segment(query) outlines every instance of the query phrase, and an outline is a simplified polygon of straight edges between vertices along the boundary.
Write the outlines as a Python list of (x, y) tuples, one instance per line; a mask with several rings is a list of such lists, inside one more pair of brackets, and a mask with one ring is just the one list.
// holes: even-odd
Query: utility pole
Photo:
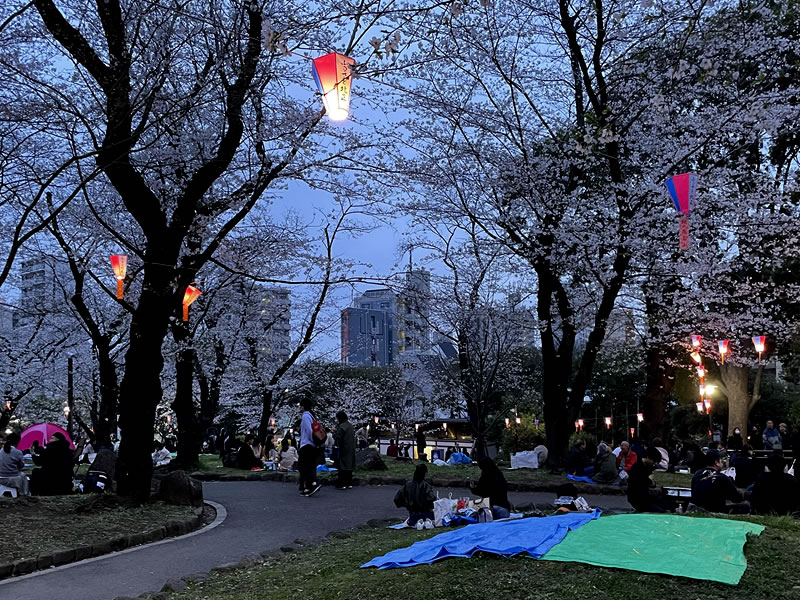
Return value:
[(74, 398), (73, 357), (70, 353), (68, 357), (68, 370), (67, 393), (67, 431), (71, 439), (74, 439), (73, 434), (73, 426), (74, 418), (73, 414), (74, 410)]

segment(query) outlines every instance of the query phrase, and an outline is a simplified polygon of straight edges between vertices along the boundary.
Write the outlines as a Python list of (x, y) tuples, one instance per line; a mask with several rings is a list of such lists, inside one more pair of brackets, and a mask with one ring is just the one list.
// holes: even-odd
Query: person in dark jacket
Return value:
[(73, 488), (72, 482), (73, 468), (73, 454), (65, 437), (61, 432), (56, 432), (51, 436), (47, 445), (42, 453), (33, 456), (33, 462), (40, 467), (34, 469), (31, 474), (30, 490), (33, 495), (61, 495), (71, 493)]
[(605, 443), (599, 443), (597, 450), (597, 454), (594, 463), (594, 473), (591, 479), (597, 483), (606, 484), (613, 484), (619, 482), (619, 478), (616, 463), (616, 458)]
[(586, 444), (584, 440), (578, 439), (575, 443), (568, 457), (568, 475), (585, 476), (591, 475), (594, 471), (591, 460), (586, 453)]
[(487, 457), (484, 457), (478, 460), (478, 465), (481, 471), (481, 476), (476, 484), (470, 483), (470, 489), (473, 494), (484, 498), (489, 497), (492, 508), (492, 515), (494, 519), (507, 518), (510, 514), (511, 506), (507, 496), (508, 489), (508, 485), (504, 476), (493, 460)]
[(427, 446), (426, 439), (424, 432), (418, 431), (416, 435), (416, 440), (418, 459), (422, 461), (427, 461), (427, 456), (425, 455), (425, 451)]
[(732, 461), (731, 465), (736, 471), (735, 481), (737, 488), (748, 488), (753, 484), (758, 476), (763, 470), (763, 465), (753, 459), (753, 449), (749, 444), (745, 444), (737, 455)]
[(395, 505), (399, 508), (406, 508), (410, 514), (407, 523), (409, 527), (425, 528), (429, 529), (433, 528), (434, 513), (433, 509), (436, 496), (431, 485), (424, 479), (428, 469), (424, 463), (416, 466), (412, 481), (408, 481), (397, 493), (394, 499)]
[(708, 466), (696, 472), (692, 479), (692, 502), (697, 505), (711, 512), (738, 514), (745, 514), (749, 512), (749, 504), (743, 501), (743, 495), (737, 488), (732, 479), (721, 472), (723, 467), (721, 454), (711, 449), (706, 455)]
[(672, 507), (668, 500), (655, 486), (652, 476), (657, 464), (661, 461), (661, 454), (657, 448), (651, 446), (645, 450), (643, 457), (633, 464), (629, 472), (627, 490), (627, 499), (636, 512), (668, 512)]
[(349, 422), (346, 413), (340, 410), (336, 416), (338, 424), (334, 433), (334, 437), (338, 450), (338, 476), (335, 486), (337, 490), (352, 489), (352, 474), (355, 467), (356, 444), (353, 426)]
[(780, 453), (769, 456), (767, 460), (768, 472), (761, 473), (757, 478), (754, 484), (750, 501), (753, 512), (759, 514), (775, 513), (780, 514), (790, 514), (800, 511), (800, 482), (794, 477), (784, 472), (785, 464), (784, 456)]
[(739, 428), (735, 428), (733, 434), (728, 438), (727, 443), (728, 450), (732, 452), (740, 452), (743, 450), (744, 442)]
[(254, 468), (263, 468), (263, 463), (260, 458), (256, 457), (254, 446), (256, 443), (255, 436), (251, 435), (246, 436), (244, 445), (240, 448), (237, 454), (237, 468), (244, 470), (250, 470)]

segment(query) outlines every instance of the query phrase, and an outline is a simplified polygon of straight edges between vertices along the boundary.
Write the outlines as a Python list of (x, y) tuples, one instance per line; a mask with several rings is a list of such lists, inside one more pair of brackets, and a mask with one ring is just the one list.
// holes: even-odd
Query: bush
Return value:
[(546, 438), (545, 427), (541, 421), (537, 430), (534, 420), (534, 416), (530, 414), (521, 414), (521, 424), (516, 424), (512, 419), (511, 427), (505, 429), (502, 438), (502, 444), (504, 452), (509, 458), (512, 453), (529, 450), (533, 450), (539, 443), (543, 443)]

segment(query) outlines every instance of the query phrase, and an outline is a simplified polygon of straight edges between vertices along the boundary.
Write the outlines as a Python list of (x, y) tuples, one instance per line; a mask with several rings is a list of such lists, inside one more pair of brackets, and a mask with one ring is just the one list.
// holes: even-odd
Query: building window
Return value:
[(371, 322), (371, 327), (373, 330), (376, 329), (376, 318), (373, 314), (370, 318)]

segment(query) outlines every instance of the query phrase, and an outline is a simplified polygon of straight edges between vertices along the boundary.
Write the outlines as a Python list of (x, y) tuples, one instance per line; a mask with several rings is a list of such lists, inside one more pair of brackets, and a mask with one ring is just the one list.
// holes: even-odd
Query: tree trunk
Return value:
[(649, 439), (660, 438), (665, 441), (665, 407), (674, 385), (676, 368), (672, 365), (664, 349), (659, 346), (650, 346), (647, 351), (647, 386), (645, 396), (645, 402), (643, 407), (644, 419), (642, 426), (642, 437)]
[(191, 334), (188, 329), (187, 324), (181, 322), (172, 326), (173, 338), (178, 346), (176, 361), (176, 383), (175, 398), (172, 407), (176, 414), (178, 429), (177, 463), (184, 469), (193, 469), (199, 465), (199, 455), (202, 444), (202, 436), (197, 410), (195, 406), (193, 393), (194, 375), (194, 351)]
[(162, 345), (167, 332), (169, 313), (165, 308), (170, 306), (170, 287), (167, 281), (151, 281), (158, 278), (146, 274), (139, 303), (132, 317), (129, 349), (125, 357), (125, 372), (120, 386), (119, 407), (121, 438), (116, 474), (119, 495), (132, 497), (143, 504), (149, 499), (152, 473), (152, 449), (156, 408), (162, 398), (161, 373), (163, 366)]
[(759, 366), (756, 372), (752, 395), (749, 391), (749, 379), (750, 371), (749, 367), (741, 367), (727, 364), (720, 367), (720, 371), (728, 401), (728, 431), (732, 432), (736, 428), (740, 429), (743, 433), (749, 431), (748, 424), (750, 411), (760, 399), (760, 386), (763, 370), (763, 365)]

